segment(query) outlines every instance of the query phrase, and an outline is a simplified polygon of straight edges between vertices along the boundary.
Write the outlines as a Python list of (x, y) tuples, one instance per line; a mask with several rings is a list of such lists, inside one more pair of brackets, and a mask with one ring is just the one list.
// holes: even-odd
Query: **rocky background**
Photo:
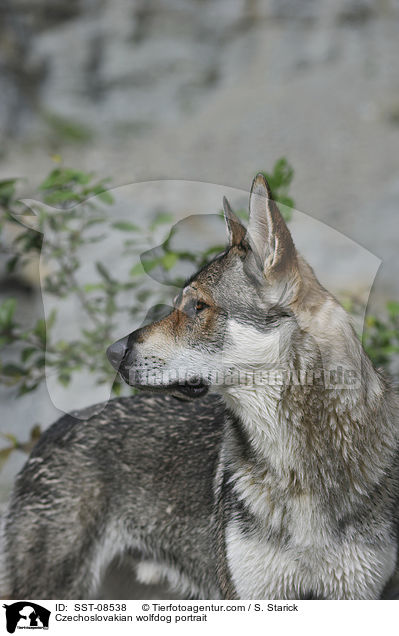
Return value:
[(50, 154), (59, 152), (67, 164), (95, 170), (101, 175), (112, 175), (114, 184), (157, 178), (193, 179), (247, 189), (255, 170), (271, 168), (276, 158), (285, 154), (296, 170), (293, 194), (298, 208), (336, 227), (383, 259), (386, 271), (380, 274), (379, 291), (393, 294), (399, 290), (395, 270), (396, 234), (393, 225), (398, 198), (399, 76), (397, 61), (399, 54), (399, 4), (398, 0), (172, 0), (2, 0), (0, 27), (0, 176), (28, 176), (26, 190), (51, 167)]
[[(183, 0), (2, 0), (0, 6), (0, 178), (20, 176), (26, 178), (22, 185), (26, 197), (53, 166), (51, 156), (58, 153), (67, 165), (111, 177), (114, 185), (152, 179), (194, 180), (247, 189), (255, 172), (270, 169), (278, 157), (286, 156), (296, 170), (292, 192), (297, 208), (341, 232), (383, 260), (370, 302), (379, 307), (386, 298), (399, 298), (398, 256), (399, 160), (399, 0)], [(28, 430), (36, 419), (47, 426), (57, 414), (44, 389), (15, 403), (12, 395), (1, 389), (2, 429)], [(109, 575), (110, 586), (102, 593), (122, 598), (124, 594), (160, 595), (158, 591), (130, 589), (120, 571)], [(0, 475), (0, 497), (5, 500), (14, 475), (25, 457), (16, 452)], [(40, 292), (19, 293), (26, 313), (41, 314)], [(337, 253), (337, 262), (329, 262), (325, 269), (343, 268)], [(324, 250), (309, 239), (310, 250)], [(11, 292), (4, 278), (2, 295)]]

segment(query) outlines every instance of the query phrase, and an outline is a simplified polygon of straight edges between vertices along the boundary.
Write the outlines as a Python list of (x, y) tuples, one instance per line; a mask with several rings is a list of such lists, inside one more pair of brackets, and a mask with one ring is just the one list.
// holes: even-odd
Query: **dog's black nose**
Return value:
[(117, 370), (118, 370), (125, 355), (127, 350), (128, 337), (119, 340), (114, 343), (107, 348), (106, 354), (111, 365)]

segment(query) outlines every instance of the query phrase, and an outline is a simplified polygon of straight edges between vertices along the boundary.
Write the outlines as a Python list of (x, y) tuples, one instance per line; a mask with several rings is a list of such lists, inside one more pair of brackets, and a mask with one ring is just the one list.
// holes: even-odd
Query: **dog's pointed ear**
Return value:
[(247, 236), (248, 241), (265, 274), (272, 275), (296, 264), (296, 250), (290, 233), (277, 205), (272, 198), (271, 190), (263, 174), (259, 173), (253, 180), (250, 196), (249, 209), (250, 215)]
[(246, 230), (238, 217), (233, 211), (226, 197), (223, 197), (223, 203), (224, 215), (227, 228), (228, 231), (229, 243), (230, 246), (239, 245), (244, 239), (246, 234)]

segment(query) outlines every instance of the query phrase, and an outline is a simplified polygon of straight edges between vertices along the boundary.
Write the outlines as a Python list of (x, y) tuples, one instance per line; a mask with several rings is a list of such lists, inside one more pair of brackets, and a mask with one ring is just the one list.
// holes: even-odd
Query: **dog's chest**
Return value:
[(386, 546), (378, 548), (362, 542), (361, 537), (337, 540), (329, 530), (326, 521), (313, 510), (311, 502), (301, 501), (287, 507), (274, 505), (264, 526), (258, 523), (251, 528), (251, 521), (243, 522), (242, 517), (232, 514), (226, 528), (225, 535), (227, 560), (233, 584), (239, 598), (272, 599), (323, 598), (330, 599), (366, 599), (378, 598), (386, 581), (392, 574), (395, 561), (396, 547), (387, 539)]

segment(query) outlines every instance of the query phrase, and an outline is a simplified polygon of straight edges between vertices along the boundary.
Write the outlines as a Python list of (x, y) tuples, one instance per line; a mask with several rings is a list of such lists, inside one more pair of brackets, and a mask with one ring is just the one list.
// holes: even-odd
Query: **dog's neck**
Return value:
[[(250, 450), (241, 451), (239, 443), (230, 437), (228, 444), (229, 462), (234, 469), (259, 484), (265, 479), (272, 488), (317, 495), (324, 499), (339, 488), (349, 496), (367, 495), (371, 487), (384, 475), (385, 465), (381, 457), (381, 435), (386, 441), (387, 449), (395, 447), (395, 433), (384, 405), (387, 389), (373, 368), (358, 342), (352, 341), (348, 347), (353, 347), (352, 363), (356, 359), (358, 366), (358, 375), (353, 385), (327, 385), (332, 376), (318, 377), (320, 360), (317, 356), (308, 358), (305, 367), (299, 370), (292, 355), (283, 382), (270, 384), (240, 384), (226, 388), (222, 393), (227, 406), (244, 431)], [(305, 382), (294, 374), (307, 371)], [(312, 383), (312, 373), (317, 379)]]

